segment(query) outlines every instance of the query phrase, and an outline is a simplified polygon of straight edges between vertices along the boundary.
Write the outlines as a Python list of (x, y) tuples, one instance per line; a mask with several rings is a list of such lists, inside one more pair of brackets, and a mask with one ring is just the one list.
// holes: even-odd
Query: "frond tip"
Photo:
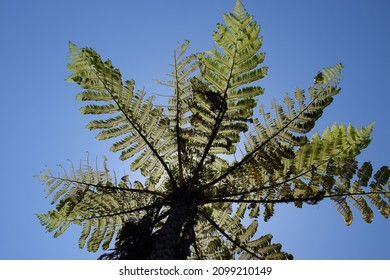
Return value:
[(248, 14), (240, 0), (236, 0), (236, 3), (233, 11), (236, 16), (241, 20), (247, 18)]

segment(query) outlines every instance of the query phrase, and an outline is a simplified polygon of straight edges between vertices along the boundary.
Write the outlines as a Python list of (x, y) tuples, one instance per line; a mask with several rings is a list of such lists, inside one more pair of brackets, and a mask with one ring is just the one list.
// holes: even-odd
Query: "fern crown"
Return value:
[(353, 219), (351, 206), (359, 211), (366, 222), (373, 221), (373, 206), (385, 217), (389, 217), (389, 168), (384, 166), (374, 173), (371, 163), (366, 162), (359, 166), (355, 158), (370, 143), (373, 124), (358, 129), (351, 125), (335, 124), (321, 133), (314, 133), (310, 139), (307, 135), (340, 91), (338, 86), (343, 64), (338, 64), (323, 69), (315, 75), (313, 85), (306, 90), (296, 89), (292, 95), (286, 95), (282, 102), (273, 101), (270, 113), (257, 104), (258, 98), (265, 90), (256, 84), (267, 74), (267, 67), (262, 66), (265, 56), (260, 50), (262, 43), (259, 26), (237, 0), (233, 12), (223, 16), (225, 24), (217, 24), (213, 37), (216, 45), (212, 50), (198, 54), (186, 54), (190, 41), (185, 41), (174, 53), (173, 66), (169, 81), (161, 83), (170, 87), (173, 92), (166, 107), (153, 104), (154, 97), (141, 90), (137, 90), (134, 80), (124, 80), (120, 72), (109, 60), (103, 61), (98, 53), (89, 48), (80, 48), (69, 42), (69, 69), (72, 73), (67, 80), (78, 84), (83, 90), (76, 98), (85, 104), (79, 111), (83, 114), (93, 115), (95, 119), (86, 124), (89, 130), (97, 130), (97, 140), (113, 139), (111, 152), (118, 152), (121, 160), (130, 161), (131, 171), (140, 170), (146, 182), (131, 181), (131, 176), (117, 178), (110, 173), (105, 157), (101, 168), (92, 168), (89, 161), (68, 169), (61, 167), (63, 172), (56, 176), (49, 170), (42, 172), (40, 178), (46, 186), (46, 191), (56, 208), (45, 214), (38, 214), (39, 221), (57, 238), (72, 224), (80, 225), (82, 229), (79, 245), (89, 250), (108, 249), (116, 237), (116, 250), (126, 244), (138, 252), (136, 245), (157, 242), (177, 205), (182, 205), (185, 214), (178, 235), (180, 247), (189, 248), (188, 252), (176, 252), (190, 258), (215, 259), (239, 258), (244, 259), (291, 259), (293, 255), (281, 251), (281, 245), (272, 243), (272, 235), (256, 236), (260, 215), (267, 222), (274, 214), (274, 205), (280, 203), (294, 203), (298, 208), (305, 204), (316, 204), (325, 199), (332, 199), (348, 226)]

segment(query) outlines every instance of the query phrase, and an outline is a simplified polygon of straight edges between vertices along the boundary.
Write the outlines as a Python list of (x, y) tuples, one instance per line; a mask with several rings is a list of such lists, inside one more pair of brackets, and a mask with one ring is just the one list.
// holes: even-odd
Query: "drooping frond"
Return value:
[[(260, 204), (264, 206), (264, 219), (267, 221), (273, 214), (273, 205), (280, 203), (293, 203), (298, 207), (302, 207), (303, 203), (311, 204), (316, 204), (325, 199), (332, 199), (336, 204), (337, 209), (344, 219), (347, 225), (351, 224), (353, 220), (353, 214), (351, 206), (360, 212), (364, 221), (371, 223), (374, 213), (372, 209), (373, 205), (385, 219), (390, 215), (390, 171), (387, 166), (383, 166), (372, 176), (372, 167), (370, 163), (366, 161), (359, 169), (356, 160), (350, 159), (337, 165), (335, 160), (331, 159), (326, 163), (326, 171), (322, 171), (314, 167), (308, 172), (304, 172), (297, 175), (291, 168), (292, 174), (290, 178), (283, 179), (247, 190), (243, 188), (234, 194), (222, 194), (218, 197), (205, 201), (205, 204), (212, 203), (239, 203), (240, 207), (243, 205), (249, 205), (251, 210), (249, 216), (253, 215), (253, 210), (258, 217)], [(237, 180), (235, 186), (240, 187)], [(244, 206), (242, 209), (247, 210)]]
[[(242, 242), (236, 237), (244, 233), (245, 229), (241, 223), (242, 218), (241, 213), (241, 209), (232, 210), (232, 206), (229, 202), (212, 206), (203, 207), (199, 214), (199, 218), (197, 219), (195, 235), (198, 252), (202, 260), (203, 259), (234, 259), (234, 247), (237, 247), (228, 239), (237, 240), (236, 244)], [(193, 254), (191, 258), (199, 258), (197, 255)]]
[(344, 176), (344, 166), (357, 156), (370, 142), (373, 125), (358, 129), (350, 125), (348, 127), (343, 124), (339, 125), (334, 124), (332, 128), (327, 128), (321, 137), (317, 133), (295, 152), (294, 157), (286, 157), (273, 153), (275, 150), (265, 153), (266, 157), (262, 154), (252, 157), (250, 161), (222, 180), (216, 188), (218, 195), (214, 196), (218, 202), (220, 198), (232, 198), (235, 202), (245, 201), (252, 204), (249, 215), (254, 217), (259, 215), (260, 200), (263, 205), (263, 214), (266, 221), (274, 214), (274, 203), (293, 203), (300, 208), (303, 202), (314, 204), (321, 200), (328, 189), (333, 187), (337, 178)]
[[(294, 258), (291, 254), (281, 251), (282, 245), (278, 243), (272, 243), (273, 236), (270, 234), (265, 235), (250, 241), (246, 245), (247, 249), (252, 251), (259, 255), (265, 260), (290, 260)], [(251, 255), (244, 251), (239, 255), (238, 260), (251, 260), (256, 259)]]
[[(272, 235), (268, 235), (257, 238), (254, 238), (255, 233), (257, 232), (258, 224), (257, 220), (253, 220), (248, 226), (243, 226), (245, 209), (246, 206), (242, 204), (233, 212), (230, 204), (224, 203), (222, 208), (205, 208), (205, 211), (200, 211), (201, 217), (198, 221), (196, 233), (198, 242), (197, 243), (198, 250), (203, 259), (215, 259), (215, 252), (217, 252), (217, 259), (233, 259), (237, 257), (240, 259), (252, 259), (256, 260), (275, 259), (292, 259), (292, 255), (281, 251), (281, 244), (271, 244)], [(194, 258), (198, 257), (193, 255)]]
[(103, 171), (92, 169), (88, 162), (78, 168), (72, 166), (69, 173), (63, 168), (63, 173), (59, 176), (55, 176), (48, 170), (41, 173), (40, 178), (46, 186), (46, 192), (48, 196), (53, 196), (52, 204), (56, 203), (56, 210), (51, 210), (45, 214), (37, 214), (42, 225), (46, 227), (47, 231), (54, 232), (54, 237), (58, 237), (72, 224), (78, 225), (82, 227), (82, 232), (79, 241), (79, 247), (83, 248), (86, 244), (88, 251), (97, 251), (100, 245), (104, 250), (107, 249), (115, 235), (122, 227), (129, 220), (142, 217), (146, 210), (160, 207), (160, 202), (163, 195), (157, 192), (147, 190), (142, 187), (141, 183), (137, 182), (132, 186), (129, 182), (127, 176), (122, 177), (119, 182), (113, 181), (108, 171), (105, 159)]
[(329, 196), (334, 201), (338, 211), (343, 217), (346, 224), (349, 225), (353, 222), (353, 213), (350, 206), (353, 206), (361, 214), (364, 221), (371, 223), (373, 219), (374, 215), (372, 208), (373, 205), (383, 217), (388, 218), (390, 214), (390, 185), (389, 181), (390, 175), (390, 170), (387, 166), (383, 166), (373, 175), (373, 169), (371, 163), (365, 162), (359, 169), (355, 161), (342, 167), (342, 171), (344, 172), (343, 176), (338, 177), (332, 189), (326, 189), (325, 196)]
[(91, 130), (101, 130), (96, 139), (103, 140), (112, 138), (117, 140), (111, 147), (111, 151), (121, 151), (120, 159), (125, 160), (135, 157), (131, 165), (132, 170), (140, 169), (144, 177), (153, 174), (149, 179), (151, 183), (156, 183), (165, 170), (173, 183), (174, 179), (168, 165), (170, 158), (176, 149), (174, 136), (169, 129), (169, 120), (164, 116), (162, 108), (153, 106), (151, 97), (145, 100), (145, 91), (134, 92), (134, 81), (123, 81), (119, 70), (113, 67), (111, 61), (103, 62), (100, 57), (94, 50), (87, 48), (80, 49), (70, 42), (70, 61), (67, 68), (73, 72), (68, 80), (79, 84), (85, 91), (77, 95), (77, 100), (90, 102), (79, 110), (84, 114), (107, 115), (107, 118), (91, 121), (86, 127)]

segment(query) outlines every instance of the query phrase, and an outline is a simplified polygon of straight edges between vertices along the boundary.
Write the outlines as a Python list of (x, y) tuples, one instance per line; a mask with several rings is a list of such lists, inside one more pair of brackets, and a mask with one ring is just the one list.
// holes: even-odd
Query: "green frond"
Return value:
[(115, 235), (120, 229), (123, 223), (132, 217), (142, 217), (144, 209), (147, 209), (147, 205), (153, 205), (161, 194), (146, 190), (136, 190), (130, 185), (126, 176), (121, 179), (119, 183), (113, 183), (107, 168), (106, 158), (104, 159), (103, 166), (103, 171), (98, 170), (92, 170), (88, 161), (77, 169), (72, 165), (70, 174), (64, 169), (63, 174), (58, 176), (53, 176), (49, 170), (44, 171), (40, 176), (46, 187), (46, 191), (53, 196), (53, 203), (56, 203), (56, 210), (49, 210), (47, 214), (38, 214), (37, 216), (41, 223), (50, 232), (54, 232), (54, 237), (58, 237), (72, 224), (78, 225), (82, 227), (81, 235), (79, 241), (79, 247), (83, 248), (86, 244), (88, 251), (97, 251), (101, 245), (103, 249), (107, 249)]
[[(98, 243), (98, 248), (101, 243), (101, 246), (103, 250), (107, 250), (109, 247), (116, 233), (116, 231), (114, 230), (108, 230), (105, 234), (100, 243)], [(108, 225), (117, 225), (118, 230), (122, 228), (123, 227), (122, 223), (123, 223), (122, 219), (118, 217), (108, 217)]]
[[(372, 165), (366, 161), (359, 169), (354, 162), (352, 164), (344, 164), (348, 166), (340, 169), (339, 177), (336, 178), (333, 188), (327, 190), (327, 195), (337, 203), (338, 210), (342, 215), (347, 225), (351, 224), (353, 220), (353, 216), (348, 201), (361, 214), (364, 221), (370, 224), (375, 216), (371, 206), (375, 206), (382, 215), (386, 218), (390, 215), (390, 205), (389, 188), (388, 183), (390, 175), (390, 170), (386, 165), (380, 169), (372, 176)], [(350, 170), (348, 174), (344, 174), (345, 170)], [(368, 204), (368, 199), (372, 203)], [(348, 168), (349, 165), (353, 168)]]
[(249, 217), (252, 219), (259, 217), (260, 213), (260, 204), (256, 203), (255, 203), (252, 205), (251, 206), (249, 214)]
[(370, 188), (373, 190), (384, 190), (384, 186), (385, 187), (389, 188), (389, 183), (390, 171), (388, 167), (387, 166), (383, 166), (375, 173), (374, 177), (374, 181), (371, 183), (370, 184)]
[(361, 213), (362, 217), (365, 222), (370, 223), (373, 221), (374, 215), (373, 211), (372, 210), (364, 198), (358, 196), (356, 197), (353, 196), (350, 198), (353, 204), (352, 205)]
[(89, 239), (87, 243), (87, 247), (88, 251), (92, 252), (96, 252), (99, 248), (103, 240), (106, 233), (106, 229), (108, 229), (107, 224), (107, 219), (98, 219), (95, 223), (94, 228)]
[[(388, 218), (390, 214), (390, 183), (389, 185), (390, 170), (387, 166), (383, 166), (374, 174), (374, 179), (369, 185), (372, 193), (368, 194), (371, 203), (376, 207), (383, 217)], [(364, 184), (362, 184), (360, 179), (360, 185), (365, 186), (366, 181), (363, 181)], [(370, 173), (370, 170), (365, 172)]]
[(387, 194), (383, 195), (381, 195), (377, 193), (372, 193), (367, 195), (370, 200), (371, 204), (375, 206), (383, 217), (388, 218), (390, 214), (390, 206), (388, 200), (389, 202), (389, 191)]
[(258, 238), (253, 238), (256, 232), (257, 232), (258, 224), (257, 220), (253, 220), (247, 227), (243, 226), (242, 222), (244, 218), (246, 207), (244, 204), (240, 204), (236, 210), (232, 211), (230, 205), (228, 208), (225, 202), (222, 208), (216, 207), (208, 208), (209, 215), (215, 221), (219, 228), (224, 230), (226, 235), (231, 237), (228, 239), (223, 235), (212, 225), (208, 224), (204, 224), (202, 220), (198, 220), (197, 236), (199, 239), (198, 248), (202, 253), (202, 257), (208, 258), (209, 251), (214, 252), (216, 251), (215, 244), (220, 248), (228, 248), (229, 254), (224, 253), (224, 259), (232, 259), (235, 255), (239, 256), (239, 259), (292, 259), (292, 255), (281, 251), (281, 244), (271, 244), (272, 235), (269, 234)]
[[(201, 143), (213, 154), (234, 154), (236, 150), (236, 145), (240, 140), (239, 134), (248, 130), (247, 122), (253, 114), (253, 109), (257, 103), (255, 98), (263, 93), (263, 88), (251, 84), (263, 78), (267, 73), (267, 67), (257, 67), (264, 61), (264, 54), (258, 52), (261, 46), (262, 40), (258, 36), (260, 28), (247, 13), (238, 0), (234, 12), (224, 16), (225, 25), (217, 23), (217, 29), (212, 36), (218, 47), (213, 49), (209, 52), (198, 55), (201, 72), (199, 79), (192, 80), (193, 90), (196, 101), (190, 105), (191, 114), (196, 134), (196, 143)], [(219, 131), (214, 131), (217, 126)], [(229, 129), (225, 130), (229, 124)]]
[[(198, 219), (196, 226), (196, 237), (198, 241), (198, 248), (203, 258), (208, 259), (215, 259), (214, 252), (220, 251), (222, 259), (230, 259), (234, 257), (224, 236), (210, 223), (203, 219)], [(239, 214), (244, 209), (237, 209), (234, 214), (229, 204), (224, 204), (220, 207), (206, 207), (202, 210), (217, 223), (219, 227), (224, 229), (226, 233), (235, 238), (239, 234), (243, 234), (244, 229), (240, 223), (241, 219), (240, 217), (243, 213)], [(235, 217), (232, 217), (232, 213)]]
[[(146, 154), (149, 158), (135, 159), (146, 163), (158, 161), (173, 180), (173, 175), (171, 174), (166, 161), (173, 154), (164, 154), (159, 145), (152, 145), (153, 141), (164, 141), (164, 139), (171, 139), (173, 144), (175, 138), (170, 137), (171, 133), (167, 117), (163, 115), (163, 110), (158, 107), (154, 107), (152, 103), (153, 97), (145, 99), (145, 92), (141, 91), (134, 92), (134, 81), (122, 81), (122, 77), (120, 71), (112, 66), (111, 61), (103, 62), (98, 54), (91, 49), (85, 48), (81, 49), (77, 48), (74, 44), (70, 43), (70, 61), (67, 68), (74, 73), (67, 79), (77, 83), (86, 90), (77, 96), (77, 100), (90, 102), (89, 104), (81, 108), (80, 112), (84, 114), (106, 115), (110, 114), (110, 118), (94, 120), (87, 125), (87, 128), (93, 130), (101, 130), (97, 137), (100, 140), (111, 139), (120, 139), (112, 145), (112, 151), (122, 151), (121, 159), (126, 160), (137, 156), (138, 153), (143, 151), (143, 158)], [(187, 47), (184, 44), (182, 51)], [(105, 101), (107, 104), (100, 104)], [(160, 165), (155, 167), (159, 169)], [(152, 158), (157, 160), (151, 161)]]
[(253, 220), (250, 225), (246, 228), (243, 234), (239, 236), (241, 242), (245, 243), (244, 244), (248, 242), (255, 234), (257, 232), (258, 224), (257, 220)]
[(236, 2), (233, 12), (234, 10), (235, 15), (241, 20), (245, 20), (243, 19), (247, 18), (248, 14), (241, 2), (240, 0), (236, 0)]
[[(284, 101), (287, 111), (282, 106), (278, 105), (275, 100), (271, 105), (275, 112), (275, 118), (272, 118), (270, 114), (265, 112), (261, 106), (260, 108), (260, 113), (263, 117), (264, 121), (264, 129), (262, 129), (259, 120), (255, 124), (256, 131), (261, 131), (261, 142), (267, 139), (275, 139), (275, 141), (280, 141), (293, 146), (302, 146), (305, 142), (305, 137), (296, 134), (304, 134), (308, 132), (313, 128), (316, 121), (323, 113), (323, 110), (331, 103), (332, 97), (340, 91), (335, 86), (335, 82), (330, 83), (330, 79), (338, 82), (338, 78), (341, 74), (341, 64), (338, 64), (332, 67), (324, 68), (321, 73), (327, 73), (329, 81), (324, 79), (321, 84), (315, 79), (315, 85), (309, 89), (310, 95), (310, 102), (306, 104), (305, 99), (304, 91), (300, 90), (295, 90), (295, 98), (298, 103), (298, 108), (296, 108), (294, 100), (289, 96), (285, 96)], [(333, 76), (329, 76), (331, 72)]]
[(266, 223), (272, 216), (273, 216), (275, 212), (274, 211), (274, 204), (272, 203), (266, 203), (265, 205), (264, 203), (264, 207), (263, 218)]
[[(348, 194), (355, 194), (366, 193), (361, 187), (369, 185), (369, 179), (372, 173), (372, 166), (366, 162), (359, 170), (353, 160), (369, 143), (371, 139), (370, 134), (372, 130), (372, 125), (359, 129), (349, 126), (335, 124), (331, 128), (327, 128), (321, 137), (317, 132), (313, 135), (312, 139), (295, 150), (290, 150), (284, 155), (280, 152), (275, 152), (284, 147), (278, 141), (271, 141), (255, 154), (245, 163), (232, 174), (241, 178), (244, 173), (248, 180), (234, 180), (236, 192), (246, 194), (241, 198), (250, 201), (261, 201), (263, 205), (263, 217), (266, 222), (273, 216), (275, 202), (283, 203), (294, 202), (297, 207), (302, 207), (302, 203), (316, 204), (325, 197), (329, 197), (335, 200), (339, 211), (343, 216), (347, 224), (351, 223), (353, 219), (352, 212), (347, 201), (362, 214), (364, 221), (372, 222), (373, 214), (371, 208), (362, 197)], [(257, 135), (251, 135), (247, 138), (246, 149), (250, 152), (267, 140), (268, 127), (260, 127), (255, 120), (254, 125), (258, 127)], [(373, 199), (373, 203), (385, 217), (388, 211), (387, 204), (383, 199), (384, 194), (377, 196), (374, 189), (364, 197)], [(384, 193), (383, 187), (388, 181), (387, 169), (383, 168), (374, 178), (379, 178), (371, 185), (379, 186), (380, 191)], [(253, 213), (259, 213), (259, 204), (254, 202)], [(356, 174), (359, 180), (352, 181)], [(244, 192), (249, 189), (254, 191)], [(348, 200), (343, 196), (349, 196)]]
[[(283, 172), (287, 172), (292, 166), (299, 172), (306, 170), (309, 170), (314, 166), (320, 171), (325, 173), (327, 167), (324, 163), (328, 162), (331, 159), (338, 164), (346, 163), (350, 159), (356, 157), (369, 143), (371, 141), (370, 134), (372, 130), (372, 125), (358, 129), (350, 125), (347, 127), (343, 124), (338, 125), (334, 124), (332, 128), (328, 127), (321, 137), (317, 132), (313, 135), (311, 140), (297, 150), (293, 159), (286, 159)], [(309, 178), (311, 174), (307, 174), (304, 178)]]
[(82, 227), (82, 230), (81, 235), (79, 239), (79, 248), (84, 248), (86, 241), (91, 232), (93, 221), (92, 219), (87, 219), (84, 223)]
[[(260, 113), (263, 118), (263, 123), (256, 119), (253, 122), (256, 135), (251, 135), (245, 145), (247, 155), (238, 164), (238, 166), (244, 164), (250, 158), (255, 158), (258, 162), (260, 166), (265, 163), (268, 163), (267, 171), (278, 170), (282, 169), (282, 165), (281, 161), (287, 161), (284, 170), (291, 168), (287, 160), (293, 160), (296, 164), (297, 168), (300, 169), (309, 165), (323, 155), (319, 151), (323, 149), (321, 141), (316, 141), (319, 137), (315, 135), (311, 144), (306, 145), (307, 141), (305, 134), (311, 130), (318, 118), (322, 115), (323, 111), (331, 102), (332, 96), (338, 93), (339, 89), (335, 86), (341, 73), (342, 64), (338, 64), (332, 67), (325, 68), (318, 74), (313, 87), (309, 88), (310, 100), (307, 104), (303, 90), (295, 90), (295, 98), (298, 104), (298, 108), (295, 108), (295, 102), (291, 97), (287, 96), (283, 99), (287, 110), (275, 102), (271, 103), (275, 113), (275, 118), (272, 118), (271, 114), (264, 111), (264, 107), (260, 107)], [(350, 141), (354, 141), (353, 136), (355, 131), (351, 127), (350, 129), (354, 132), (350, 134)], [(307, 155), (312, 155), (312, 158), (307, 156), (301, 157), (300, 153)], [(296, 146), (301, 147), (296, 153), (294, 152)], [(326, 75), (326, 78), (319, 80), (318, 77)], [(363, 143), (361, 147), (354, 148), (359, 150), (365, 147)], [(235, 169), (234, 165), (231, 169)]]
[[(247, 248), (253, 251), (260, 256), (260, 259), (267, 260), (289, 260), (293, 259), (293, 255), (281, 251), (282, 246), (279, 244), (273, 244), (272, 241), (273, 236), (271, 234), (267, 234), (251, 241), (247, 242)], [(242, 252), (239, 256), (239, 260), (254, 260), (253, 256), (246, 252)]]
[(346, 201), (347, 200), (343, 197), (337, 197), (332, 199), (333, 200), (336, 202), (335, 207), (337, 207), (337, 211), (341, 214), (347, 226), (348, 226), (352, 223), (353, 219), (353, 215), (351, 210), (350, 207)]

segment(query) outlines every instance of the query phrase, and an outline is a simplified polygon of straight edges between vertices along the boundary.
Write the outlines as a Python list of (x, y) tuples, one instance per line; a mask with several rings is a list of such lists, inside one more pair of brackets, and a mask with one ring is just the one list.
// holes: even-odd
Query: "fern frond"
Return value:
[(49, 169), (39, 175), (46, 186), (46, 190), (48, 194), (53, 196), (53, 204), (56, 203), (56, 210), (51, 210), (46, 214), (36, 214), (41, 223), (50, 232), (54, 232), (54, 238), (59, 236), (72, 224), (83, 226), (79, 242), (80, 249), (87, 245), (88, 251), (97, 251), (100, 245), (105, 251), (111, 242), (116, 233), (120, 230), (124, 223), (131, 218), (142, 216), (148, 208), (152, 208), (159, 207), (159, 197), (164, 195), (150, 190), (133, 188), (125, 175), (117, 185), (113, 180), (108, 172), (106, 164), (106, 159), (104, 159), (104, 170), (93, 170), (90, 166), (88, 161), (76, 170), (72, 164), (69, 176), (64, 168), (63, 175), (53, 176)]
[[(86, 127), (91, 130), (100, 130), (97, 139), (122, 138), (113, 144), (111, 151), (121, 151), (121, 159), (126, 160), (134, 157), (143, 164), (132, 164), (133, 170), (140, 169), (143, 174), (150, 170), (150, 165), (155, 166), (156, 177), (161, 177), (163, 170), (167, 173), (174, 185), (175, 180), (168, 166), (169, 160), (173, 153), (171, 148), (175, 143), (175, 138), (170, 131), (168, 118), (164, 116), (162, 108), (152, 106), (152, 97), (145, 100), (145, 91), (134, 92), (134, 81), (123, 81), (120, 71), (113, 67), (111, 61), (103, 62), (96, 52), (88, 48), (81, 49), (70, 42), (70, 61), (67, 68), (73, 72), (68, 81), (76, 82), (86, 90), (77, 96), (77, 100), (92, 102), (79, 110), (84, 114), (115, 115), (106, 119), (91, 121)], [(135, 156), (142, 151), (142, 159)], [(157, 165), (162, 165), (162, 169)], [(108, 104), (99, 104), (103, 102)]]
[[(297, 150), (293, 159), (288, 159), (284, 160), (284, 170), (279, 174), (285, 174), (293, 168), (296, 172), (300, 173), (305, 170), (309, 170), (313, 167), (315, 167), (317, 172), (324, 174), (326, 174), (328, 166), (326, 163), (332, 160), (336, 165), (340, 165), (344, 164), (361, 153), (362, 150), (367, 147), (371, 140), (372, 124), (368, 126), (358, 129), (349, 124), (347, 128), (343, 123), (339, 125), (335, 124), (330, 128), (326, 128), (322, 136), (317, 133), (314, 134), (311, 140)], [(311, 175), (306, 173), (302, 178), (309, 179)]]
[[(237, 241), (236, 237), (231, 237), (236, 235), (232, 235), (227, 233), (231, 230), (233, 226), (238, 227), (236, 226), (240, 227), (236, 233), (237, 234), (242, 233), (242, 227), (241, 223), (236, 219), (233, 218), (229, 224), (228, 223), (228, 228), (222, 227), (219, 225), (211, 218), (205, 213), (202, 211), (198, 211), (198, 212), (204, 219), (210, 223), (213, 227), (222, 237), (223, 238), (226, 238), (227, 242), (231, 243), (233, 247), (231, 248), (235, 248), (236, 246), (242, 250), (246, 252), (256, 258), (258, 258), (254, 253), (245, 248), (245, 246), (241, 245), (239, 241)], [(223, 242), (224, 241), (220, 238), (221, 242)], [(236, 222), (232, 221), (236, 220)], [(232, 251), (232, 249), (229, 250)]]
[(174, 60), (174, 71), (171, 75), (173, 79), (172, 84), (174, 88), (175, 96), (169, 100), (170, 105), (169, 109), (171, 124), (171, 130), (175, 132), (176, 142), (177, 157), (179, 172), (179, 184), (183, 184), (186, 171), (183, 171), (183, 155), (186, 151), (184, 146), (185, 138), (185, 133), (182, 133), (184, 127), (189, 121), (190, 105), (193, 101), (193, 95), (191, 85), (189, 81), (189, 76), (198, 69), (198, 63), (196, 60), (196, 55), (191, 55), (187, 57), (183, 58), (189, 45), (189, 41), (185, 41), (180, 48), (180, 53), (177, 54), (177, 50), (175, 51)]
[[(383, 166), (376, 172), (374, 176), (374, 180), (369, 184), (371, 193), (368, 196), (371, 202), (385, 218), (388, 218), (390, 214), (390, 182), (389, 184), (390, 171), (387, 166)], [(363, 184), (360, 179), (360, 184), (364, 187), (366, 182), (364, 179)], [(372, 173), (370, 171), (366, 171), (367, 175)]]
[[(274, 213), (274, 204), (294, 202), (297, 207), (302, 207), (302, 203), (315, 204), (327, 197), (341, 196), (335, 200), (348, 225), (352, 220), (352, 213), (344, 197), (350, 194), (363, 194), (373, 199), (373, 203), (386, 218), (388, 207), (382, 197), (387, 193), (382, 187), (388, 182), (387, 168), (382, 168), (376, 176), (378, 183), (370, 183), (378, 187), (379, 191), (374, 188), (369, 192), (364, 191), (360, 186), (367, 186), (372, 172), (372, 166), (367, 162), (358, 170), (356, 162), (352, 160), (368, 145), (371, 140), (372, 125), (359, 129), (349, 126), (335, 124), (331, 129), (327, 128), (321, 138), (317, 133), (304, 145), (295, 152), (295, 157), (282, 159), (272, 151), (262, 150), (260, 154), (255, 156), (245, 165), (234, 172), (234, 176), (229, 176), (221, 181), (215, 188), (218, 195), (213, 201), (245, 203), (254, 203), (253, 211), (259, 212), (259, 202), (264, 205), (263, 217), (267, 221)], [(352, 195), (349, 199), (362, 215), (365, 221), (371, 222), (373, 215), (372, 211), (364, 199), (359, 196)], [(221, 188), (226, 189), (227, 181), (237, 177), (241, 179), (233, 179), (231, 189), (223, 192)], [(248, 139), (249, 144), (255, 146), (257, 138), (253, 137)], [(359, 180), (351, 183), (356, 173)], [(223, 199), (228, 197), (236, 197), (231, 199)], [(383, 195), (378, 195), (378, 191)]]
[(258, 238), (253, 238), (257, 231), (258, 225), (257, 220), (253, 220), (246, 228), (243, 224), (246, 208), (244, 204), (239, 205), (234, 212), (227, 203), (219, 205), (220, 207), (205, 208), (200, 213), (205, 220), (199, 218), (196, 231), (198, 240), (197, 244), (202, 256), (207, 259), (208, 254), (212, 254), (216, 251), (215, 244), (220, 248), (224, 248), (221, 252), (225, 259), (233, 259), (237, 256), (241, 259), (272, 259), (271, 255), (276, 259), (292, 259), (292, 255), (287, 253), (281, 252), (281, 244), (271, 244), (272, 235), (269, 235)]
[(220, 50), (215, 49), (205, 54), (197, 55), (201, 65), (201, 72), (200, 79), (192, 81), (196, 101), (190, 107), (192, 115), (192, 123), (195, 129), (196, 137), (196, 145), (203, 147), (204, 153), (201, 157), (198, 170), (202, 169), (206, 154), (234, 154), (236, 150), (236, 145), (240, 140), (239, 134), (248, 130), (247, 122), (252, 115), (257, 102), (255, 98), (263, 93), (263, 88), (256, 86), (250, 86), (251, 83), (264, 77), (267, 71), (265, 67), (257, 67), (264, 61), (264, 54), (258, 53), (261, 46), (262, 40), (258, 36), (260, 28), (247, 13), (240, 2), (237, 2), (234, 12), (224, 16), (225, 25), (217, 24), (217, 31), (212, 35)]
[[(329, 105), (332, 100), (332, 96), (338, 93), (339, 91), (335, 84), (341, 74), (342, 65), (338, 64), (332, 67), (323, 69), (322, 73), (326, 72), (329, 77), (326, 79), (319, 79), (317, 74), (313, 87), (309, 89), (311, 95), (310, 102), (306, 105), (304, 95), (302, 91), (296, 91), (296, 98), (299, 103), (299, 110), (295, 109), (293, 100), (289, 97), (285, 97), (285, 103), (289, 112), (284, 112), (283, 108), (274, 102), (273, 107), (276, 113), (276, 119), (271, 119), (271, 114), (267, 113), (260, 106), (260, 114), (263, 116), (264, 124), (254, 119), (255, 135), (250, 134), (245, 145), (247, 152), (239, 162), (235, 163), (221, 175), (203, 187), (207, 188), (215, 185), (223, 179), (243, 166), (248, 164), (255, 158), (258, 162), (260, 167), (262, 165), (268, 166), (267, 171), (271, 173), (282, 168), (282, 159), (293, 158), (295, 153), (294, 148), (297, 146), (303, 146), (302, 150), (308, 148), (308, 146), (304, 146), (307, 141), (306, 135), (296, 135), (296, 133), (304, 134), (311, 130), (315, 122), (322, 114), (325, 107)], [(331, 77), (329, 73), (335, 75)]]
[(335, 206), (337, 206), (337, 210), (342, 216), (347, 226), (348, 226), (352, 223), (353, 219), (353, 215), (349, 205), (344, 197), (338, 197), (331, 199), (334, 200), (336, 202)]

